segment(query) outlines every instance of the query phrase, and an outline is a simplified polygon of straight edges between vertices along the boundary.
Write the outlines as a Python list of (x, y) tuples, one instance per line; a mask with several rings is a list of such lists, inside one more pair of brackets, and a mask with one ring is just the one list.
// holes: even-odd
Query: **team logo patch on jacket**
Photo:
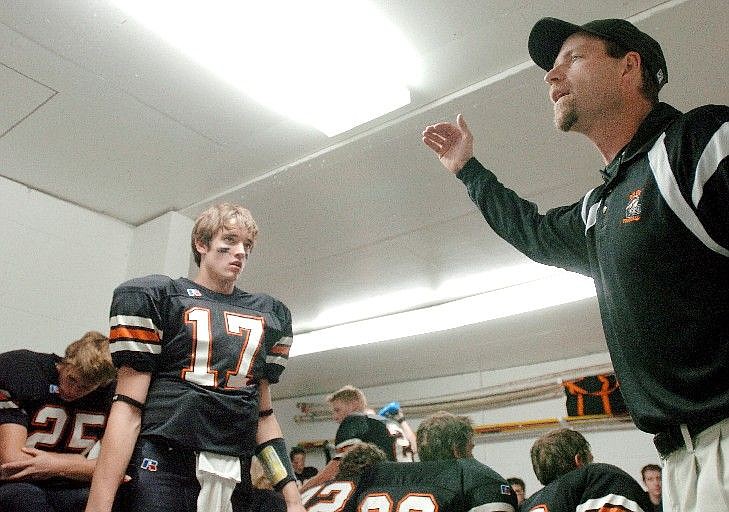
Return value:
[(625, 217), (621, 220), (624, 224), (640, 220), (641, 212), (641, 207), (640, 198), (642, 193), (642, 189), (637, 189), (629, 194), (628, 199), (628, 203), (625, 208)]

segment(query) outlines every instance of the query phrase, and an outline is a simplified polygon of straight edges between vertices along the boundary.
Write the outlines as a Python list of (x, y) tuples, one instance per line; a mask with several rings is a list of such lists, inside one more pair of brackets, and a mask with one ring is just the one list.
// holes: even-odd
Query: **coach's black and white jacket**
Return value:
[(591, 276), (595, 282), (606, 339), (621, 388), (636, 425), (647, 432), (660, 432), (675, 424), (729, 418), (729, 218), (729, 106), (703, 106), (685, 114), (660, 102), (643, 122), (633, 139), (604, 171), (605, 183), (588, 192), (580, 202), (539, 214), (536, 206), (503, 186), (492, 173), (472, 158), (458, 174), (469, 194), (495, 232), (533, 260)]

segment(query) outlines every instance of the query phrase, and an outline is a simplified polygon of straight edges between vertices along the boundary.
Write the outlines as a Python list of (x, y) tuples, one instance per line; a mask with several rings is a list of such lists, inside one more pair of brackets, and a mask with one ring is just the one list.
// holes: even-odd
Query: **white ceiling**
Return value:
[[(464, 113), (476, 137), (476, 153), (508, 185), (544, 208), (573, 202), (600, 181), (598, 154), (584, 138), (555, 131), (542, 71), (530, 63), (525, 45), (530, 28), (539, 17), (554, 16), (580, 22), (607, 17), (630, 18), (661, 42), (668, 61), (669, 81), (661, 97), (684, 110), (703, 103), (729, 103), (726, 72), (729, 68), (727, 0), (660, 1), (656, 0), (544, 0), (539, 2), (510, 0), (374, 0), (416, 47), (424, 62), (424, 81), (412, 89), (413, 103), (391, 114), (333, 138), (273, 114), (191, 62), (105, 1), (4, 1), (0, 10), (0, 88), (4, 97), (0, 117), (0, 153), (5, 177), (136, 226), (171, 210), (193, 217), (210, 203), (229, 198), (249, 206), (263, 231), (241, 287), (276, 294), (291, 307), (297, 329), (312, 327), (315, 316), (328, 307), (417, 286), (434, 287), (448, 279), (524, 262), (524, 258), (496, 237), (485, 224), (457, 180), (446, 172), (419, 139), (425, 125)], [(346, 383), (364, 386), (498, 368), (502, 368), (605, 351), (594, 299), (560, 307), (420, 337), (293, 358), (283, 382), (276, 386), (276, 397), (324, 393)], [(246, 66), (244, 51), (234, 65)]]

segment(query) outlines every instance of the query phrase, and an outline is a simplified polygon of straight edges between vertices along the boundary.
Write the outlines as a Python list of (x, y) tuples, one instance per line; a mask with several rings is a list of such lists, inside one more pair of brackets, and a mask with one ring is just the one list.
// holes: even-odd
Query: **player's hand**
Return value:
[(33, 448), (23, 447), (22, 451), (31, 457), (2, 464), (1, 468), (6, 480), (38, 480), (47, 479), (55, 476), (59, 476), (57, 463), (57, 459), (54, 454)]
[(452, 173), (457, 174), (473, 155), (473, 137), (462, 115), (458, 114), (456, 124), (450, 123), (440, 123), (433, 125), (427, 126), (422, 133), (422, 141), (437, 154), (442, 164)]
[(287, 512), (307, 512), (304, 506), (300, 503), (287, 503)]

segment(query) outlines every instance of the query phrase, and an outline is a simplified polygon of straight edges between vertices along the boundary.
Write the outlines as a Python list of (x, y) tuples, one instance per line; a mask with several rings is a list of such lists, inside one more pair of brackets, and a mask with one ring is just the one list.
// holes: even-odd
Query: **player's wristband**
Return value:
[(288, 455), (288, 451), (285, 442), (283, 438), (275, 438), (258, 445), (256, 449), (256, 455), (263, 467), (266, 474), (275, 490), (279, 490), (290, 481), (295, 481), (295, 474)]
[(120, 401), (128, 404), (140, 410), (143, 410), (144, 405), (143, 403), (132, 398), (126, 395), (116, 393), (112, 396), (112, 402)]
[(270, 409), (264, 410), (260, 410), (259, 413), (259, 417), (266, 417), (272, 415), (274, 411), (271, 407)]

